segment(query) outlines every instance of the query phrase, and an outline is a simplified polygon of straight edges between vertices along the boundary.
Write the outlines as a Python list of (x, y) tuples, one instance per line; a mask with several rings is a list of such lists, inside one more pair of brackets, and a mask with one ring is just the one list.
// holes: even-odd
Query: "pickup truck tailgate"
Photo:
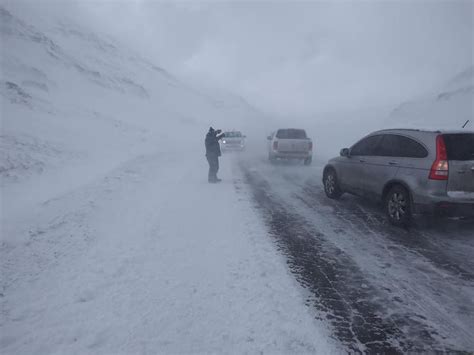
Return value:
[(295, 153), (300, 152), (306, 152), (309, 150), (310, 146), (310, 140), (306, 139), (279, 139), (278, 142), (278, 151), (281, 152)]

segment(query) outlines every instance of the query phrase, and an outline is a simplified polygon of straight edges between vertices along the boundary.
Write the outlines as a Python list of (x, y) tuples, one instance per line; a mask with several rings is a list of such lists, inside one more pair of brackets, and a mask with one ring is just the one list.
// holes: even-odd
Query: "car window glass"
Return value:
[(374, 135), (376, 136), (371, 136), (364, 139), (355, 144), (351, 149), (351, 155), (362, 155), (360, 156), (376, 155), (376, 151), (378, 150), (378, 145), (380, 141), (381, 137), (380, 135)]
[(276, 137), (280, 139), (303, 139), (307, 138), (305, 131), (301, 129), (281, 129), (277, 131)]
[(384, 134), (376, 155), (380, 156), (401, 157), (422, 158), (428, 155), (427, 151), (421, 144), (410, 138), (403, 136), (391, 134)]
[(474, 160), (474, 134), (470, 133), (464, 133), (460, 134), (444, 134), (443, 136), (447, 151), (448, 159), (451, 160), (465, 161)]
[(427, 150), (419, 143), (412, 139), (407, 137), (401, 136), (399, 136), (400, 157), (404, 157), (421, 158), (426, 157), (428, 154)]
[(241, 132), (226, 132), (225, 135), (225, 137), (230, 138), (236, 138), (241, 137)]
[(278, 130), (276, 134), (276, 138), (280, 138), (283, 139), (287, 138), (288, 134), (287, 130)]
[(398, 139), (399, 136), (389, 134), (385, 134), (382, 139), (380, 145), (377, 150), (377, 156), (399, 156), (400, 152), (400, 142)]

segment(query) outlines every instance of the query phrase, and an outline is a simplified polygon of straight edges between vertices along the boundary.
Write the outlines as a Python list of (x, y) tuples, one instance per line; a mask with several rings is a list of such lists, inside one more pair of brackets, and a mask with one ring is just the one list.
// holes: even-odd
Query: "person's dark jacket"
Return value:
[(207, 156), (221, 156), (221, 151), (219, 141), (219, 139), (223, 137), (223, 134), (211, 128), (207, 134), (205, 139), (206, 155)]

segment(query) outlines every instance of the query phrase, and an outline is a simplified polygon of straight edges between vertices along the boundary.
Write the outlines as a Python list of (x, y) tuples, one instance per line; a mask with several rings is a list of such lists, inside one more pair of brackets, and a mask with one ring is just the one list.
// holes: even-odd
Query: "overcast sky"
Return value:
[[(163, 67), (176, 74), (207, 86), (218, 86), (237, 93), (264, 110), (284, 114), (303, 114), (387, 104), (396, 104), (438, 86), (473, 63), (473, 1), (337, 1), (327, 2), (307, 1), (167, 2), (136, 0), (125, 1), (97, 0), (63, 4), (84, 23), (119, 38)], [(40, 2), (45, 8), (52, 3)]]

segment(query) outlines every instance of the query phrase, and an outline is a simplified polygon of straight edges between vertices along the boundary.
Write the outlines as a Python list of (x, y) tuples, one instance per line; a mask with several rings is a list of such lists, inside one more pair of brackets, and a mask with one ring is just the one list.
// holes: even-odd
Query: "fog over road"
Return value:
[[(473, 2), (459, 1), (415, 2), (235, 1), (231, 2), (93, 1), (60, 1), (0, 0), (0, 91), (0, 354), (206, 354), (308, 354), (439, 352), (474, 352), (474, 221), (418, 219), (408, 231), (390, 226), (378, 205), (346, 194), (338, 202), (326, 198), (320, 181), (325, 160), (374, 130), (397, 127), (458, 129), (469, 119), (466, 129), (473, 130), (474, 70), (472, 64)], [(283, 127), (305, 130), (313, 145), (313, 165), (267, 161), (269, 133)], [(220, 157), (219, 184), (209, 184), (204, 140), (210, 126), (224, 130), (239, 130), (245, 137), (245, 151)]]
[(386, 221), (380, 206), (347, 194), (338, 202), (325, 197), (321, 181), (324, 162), (317, 162), (311, 167), (283, 162), (272, 165), (263, 158), (240, 157), (236, 163), (243, 172), (245, 178), (237, 183), (251, 189), (255, 206), (260, 212), (278, 249), (286, 258), (289, 269), (300, 285), (308, 291), (307, 305), (316, 316), (329, 321), (337, 338), (351, 349), (379, 352), (434, 351), (471, 351), (474, 347), (474, 341), (470, 333), (474, 325), (474, 239), (472, 235), (474, 221), (446, 220), (435, 222), (425, 219), (418, 219), (415, 226), (407, 230), (393, 227)]

